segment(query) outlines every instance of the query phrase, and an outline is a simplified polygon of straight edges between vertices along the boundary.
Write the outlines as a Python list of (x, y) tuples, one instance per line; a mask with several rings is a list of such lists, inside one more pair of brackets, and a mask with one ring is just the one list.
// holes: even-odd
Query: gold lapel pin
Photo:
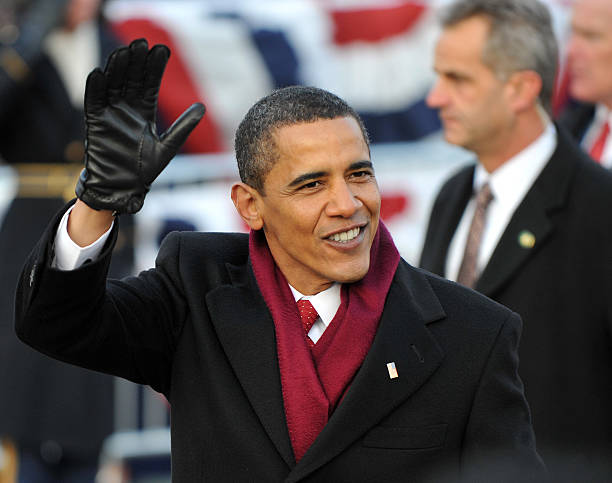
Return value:
[(387, 367), (389, 374), (390, 379), (394, 379), (399, 377), (398, 374), (396, 367), (395, 362), (389, 362), (388, 364), (387, 362)]
[(519, 245), (523, 248), (529, 249), (533, 248), (536, 242), (535, 234), (528, 230), (524, 230), (519, 233), (518, 238)]

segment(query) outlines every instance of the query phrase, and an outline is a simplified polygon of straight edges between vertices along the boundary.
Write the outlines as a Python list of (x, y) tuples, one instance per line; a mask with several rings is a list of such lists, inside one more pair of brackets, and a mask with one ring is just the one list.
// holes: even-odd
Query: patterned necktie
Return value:
[(306, 339), (310, 347), (314, 347), (314, 342), (308, 337), (308, 333), (319, 316), (309, 300), (304, 299), (300, 299), (297, 303), (303, 327), (306, 337)]
[(601, 162), (601, 159), (608, 135), (610, 131), (610, 126), (607, 121), (603, 126), (597, 138), (593, 144), (589, 152), (590, 156), (597, 162)]
[(477, 259), (485, 224), (486, 215), (486, 211), (493, 197), (489, 184), (485, 183), (481, 188), (476, 197), (476, 206), (473, 218), (471, 223), (463, 257), (457, 278), (457, 282), (468, 287), (474, 287), (477, 277)]

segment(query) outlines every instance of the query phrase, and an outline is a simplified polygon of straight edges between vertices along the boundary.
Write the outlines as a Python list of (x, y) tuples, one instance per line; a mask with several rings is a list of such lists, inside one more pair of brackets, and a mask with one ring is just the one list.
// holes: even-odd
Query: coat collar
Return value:
[[(435, 372), (443, 357), (442, 351), (427, 328), (427, 324), (445, 317), (439, 302), (424, 274), (401, 261), (389, 292), (378, 331), (371, 348), (346, 395), (315, 442), (296, 466), (293, 456), (285, 419), (273, 321), (256, 284), (250, 264), (238, 267), (228, 266), (231, 283), (214, 289), (206, 297), (210, 314), (220, 341), (249, 400), (267, 433), (288, 466), (292, 469), (287, 481), (298, 481), (331, 460), (364, 434), (412, 394)], [(399, 377), (391, 380), (387, 367), (390, 362), (395, 362)]]

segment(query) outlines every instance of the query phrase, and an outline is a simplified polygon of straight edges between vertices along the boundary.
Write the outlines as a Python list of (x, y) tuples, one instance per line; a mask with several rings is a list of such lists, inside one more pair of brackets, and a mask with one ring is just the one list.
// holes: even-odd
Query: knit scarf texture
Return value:
[(276, 264), (268, 247), (263, 230), (251, 231), (249, 241), (249, 253), (256, 281), (274, 321), (278, 359), (286, 421), (296, 463), (300, 460), (315, 440), (340, 402), (371, 346), (382, 314), (387, 294), (398, 265), (400, 256), (386, 227), (380, 222), (370, 252), (370, 269), (361, 281), (342, 285), (340, 306), (332, 321), (312, 349), (308, 347), (296, 303), (286, 279)]

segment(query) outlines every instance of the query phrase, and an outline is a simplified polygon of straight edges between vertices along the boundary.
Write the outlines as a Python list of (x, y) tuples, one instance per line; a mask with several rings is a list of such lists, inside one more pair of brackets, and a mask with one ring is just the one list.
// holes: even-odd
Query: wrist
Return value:
[(78, 198), (68, 218), (68, 233), (73, 242), (84, 248), (94, 242), (110, 228), (114, 219), (114, 215), (112, 211), (108, 210), (95, 210)]

